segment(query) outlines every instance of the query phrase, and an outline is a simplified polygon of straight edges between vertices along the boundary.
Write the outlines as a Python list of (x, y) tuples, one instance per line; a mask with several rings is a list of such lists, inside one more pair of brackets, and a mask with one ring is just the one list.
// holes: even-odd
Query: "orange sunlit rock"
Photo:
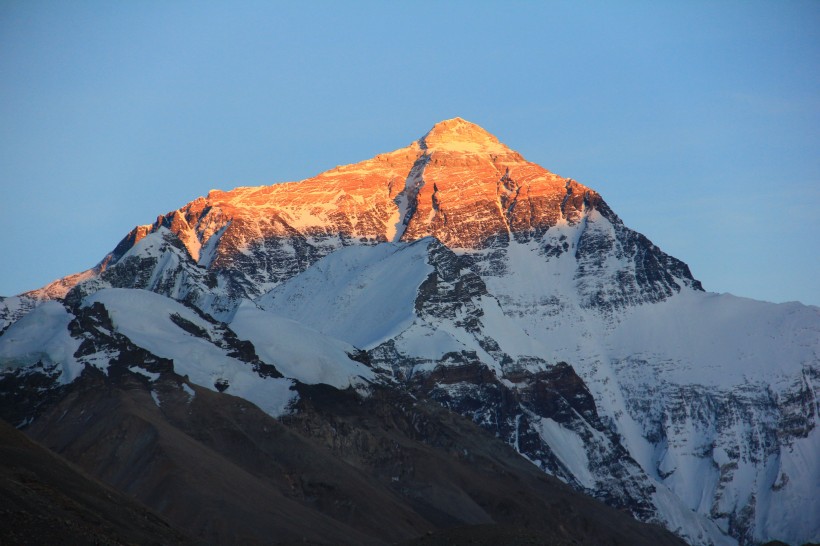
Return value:
[[(423, 137), (404, 148), (351, 165), (340, 166), (303, 181), (256, 187), (242, 187), (229, 191), (216, 190), (159, 219), (157, 223), (176, 233), (195, 260), (208, 261), (208, 265), (232, 258), (252, 245), (273, 238), (300, 237), (354, 239), (358, 242), (409, 241), (433, 235), (452, 248), (479, 248), (500, 235), (518, 237), (545, 230), (563, 221), (576, 222), (592, 192), (587, 187), (556, 175), (525, 159), (482, 128), (459, 117), (438, 123)], [(203, 257), (203, 250), (214, 235), (220, 235), (212, 253)]]

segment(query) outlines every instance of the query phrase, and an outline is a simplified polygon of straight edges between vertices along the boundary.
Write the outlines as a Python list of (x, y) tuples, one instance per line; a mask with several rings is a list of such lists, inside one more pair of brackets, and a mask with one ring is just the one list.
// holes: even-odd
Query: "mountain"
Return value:
[[(409, 524), (392, 531), (344, 518), (323, 504), (324, 527), (310, 524), (312, 540), (323, 540), (342, 521), (346, 536), (390, 541), (456, 525), (512, 524), (535, 521), (537, 501), (488, 508), (486, 495), (443, 480), (439, 474), (419, 471), (446, 451), (468, 467), (452, 474), (487, 470), (488, 454), (477, 465), (447, 421), (455, 413), (478, 425), (468, 434), (472, 446), (504, 444), (522, 456), (496, 463), (501, 474), (531, 485), (534, 475), (508, 470), (525, 464), (642, 521), (660, 524), (692, 544), (754, 544), (776, 539), (791, 543), (820, 541), (820, 433), (817, 429), (820, 338), (820, 308), (793, 303), (779, 305), (705, 292), (686, 265), (625, 225), (595, 191), (529, 162), (480, 127), (458, 118), (441, 122), (410, 146), (298, 182), (213, 192), (132, 231), (94, 268), (0, 303), (3, 332), (0, 338), (0, 409), (3, 417), (97, 476), (137, 496), (181, 528), (221, 540), (227, 535), (191, 514), (174, 516), (189, 499), (179, 492), (165, 498), (158, 489), (175, 480), (204, 500), (221, 489), (184, 480), (186, 455), (175, 458), (159, 447), (139, 455), (146, 474), (111, 464), (131, 457), (112, 446), (89, 458), (85, 452), (116, 428), (108, 408), (74, 429), (60, 421), (82, 407), (128, 408), (118, 419), (130, 422), (137, 411), (136, 439), (150, 433), (162, 445), (180, 445), (180, 433), (223, 455), (228, 448), (211, 437), (208, 422), (250, 446), (248, 453), (230, 450), (245, 463), (257, 457), (259, 442), (239, 420), (214, 414), (225, 400), (238, 400), (291, 432), (340, 453), (366, 477), (390, 475), (390, 491), (332, 485), (331, 491), (368, 491), (355, 499), (402, 498), (392, 513)], [(409, 441), (434, 448), (435, 453), (413, 456), (369, 452), (365, 445)], [(333, 400), (331, 406), (314, 406), (317, 391)], [(383, 428), (403, 431), (401, 441), (384, 437)], [(156, 467), (168, 459), (166, 480), (158, 478)], [(298, 499), (328, 499), (302, 489)], [(365, 423), (369, 411), (388, 421)], [(185, 414), (188, 398), (201, 410)], [(277, 506), (270, 491), (257, 497)], [(135, 380), (145, 394), (131, 394)], [(335, 422), (352, 411), (355, 420)]]

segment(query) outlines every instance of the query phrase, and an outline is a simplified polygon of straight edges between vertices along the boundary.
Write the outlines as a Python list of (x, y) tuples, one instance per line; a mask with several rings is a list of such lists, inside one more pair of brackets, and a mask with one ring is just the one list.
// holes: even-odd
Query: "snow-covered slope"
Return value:
[(305, 326), (301, 323), (265, 312), (249, 301), (243, 301), (237, 310), (230, 326), (240, 339), (247, 340), (252, 342), (260, 358), (267, 362), (275, 362), (278, 370), (286, 377), (294, 379), (306, 384), (326, 384), (342, 389), (352, 386), (362, 385), (377, 379), (375, 373), (363, 363), (353, 360), (359, 351), (352, 345), (329, 337)]
[(346, 247), (318, 261), (301, 274), (280, 285), (259, 299), (259, 305), (265, 309), (311, 326), (327, 335), (341, 339), (361, 348), (368, 348), (394, 336), (407, 327), (414, 317), (414, 303), (418, 289), (432, 269), (426, 262), (427, 250), (431, 240), (427, 239), (414, 244), (384, 244), (372, 247), (366, 246)]
[(277, 416), (286, 412), (295, 395), (291, 390), (293, 382), (237, 359), (234, 348), (220, 342), (226, 337), (224, 328), (205, 319), (192, 310), (169, 298), (148, 291), (123, 289), (107, 289), (96, 292), (85, 299), (84, 305), (89, 306), (97, 302), (101, 303), (109, 314), (115, 331), (125, 336), (136, 345), (159, 357), (172, 360), (176, 374), (187, 376), (192, 383), (240, 396), (254, 403), (270, 415)]
[(69, 383), (75, 379), (84, 366), (77, 361), (74, 356), (80, 345), (80, 341), (71, 337), (68, 327), (74, 317), (57, 301), (47, 301), (12, 324), (0, 339), (0, 365), (3, 370), (16, 371), (23, 371), (30, 367), (35, 367), (48, 371), (50, 375), (55, 375), (61, 384)]
[(509, 444), (542, 470), (643, 520), (660, 522), (694, 544), (749, 544), (776, 538), (790, 542), (820, 541), (820, 436), (817, 431), (820, 375), (820, 309), (795, 303), (778, 305), (704, 292), (686, 265), (626, 226), (595, 191), (529, 162), (479, 127), (458, 118), (442, 122), (409, 146), (296, 183), (215, 191), (130, 232), (97, 266), (32, 293), (0, 301), (0, 317), (7, 328), (0, 337), (0, 357), (9, 389), (33, 384), (36, 373), (46, 374), (53, 385), (64, 385), (87, 368), (104, 372), (125, 353), (141, 351), (149, 375), (169, 364), (195, 383), (247, 398), (275, 416), (287, 410), (293, 381), (366, 391), (376, 381), (434, 401), (468, 417)]
[[(164, 368), (162, 362), (168, 362), (168, 368), (194, 384), (247, 399), (272, 416), (284, 415), (295, 400), (294, 380), (307, 384), (324, 383), (340, 388), (364, 386), (379, 379), (370, 368), (354, 359), (359, 351), (347, 343), (332, 339), (293, 321), (272, 315), (245, 301), (235, 313), (234, 324), (236, 331), (177, 301), (153, 292), (139, 289), (104, 288), (89, 295), (77, 306), (68, 308), (55, 301), (45, 302), (11, 325), (0, 338), (0, 367), (7, 378), (44, 374), (56, 385), (66, 385), (77, 379), (88, 365), (107, 374), (113, 362), (155, 380)], [(134, 347), (143, 350), (136, 358), (133, 353)]]
[[(820, 527), (812, 514), (820, 513), (820, 467), (817, 456), (818, 365), (820, 352), (820, 309), (795, 303), (779, 305), (688, 289), (659, 302), (626, 307), (618, 312), (586, 306), (576, 295), (587, 287), (572, 257), (550, 257), (544, 261), (535, 245), (512, 245), (506, 250), (506, 274), (486, 276), (487, 287), (503, 304), (508, 317), (550, 349), (544, 359), (570, 362), (592, 392), (599, 412), (606, 416), (631, 456), (661, 492), (668, 488), (688, 509), (711, 518), (722, 530), (748, 543), (775, 538), (793, 543), (817, 539)], [(662, 513), (667, 502), (656, 493), (654, 502)], [(616, 271), (629, 265), (612, 262), (609, 266)], [(672, 517), (662, 516), (673, 530)]]

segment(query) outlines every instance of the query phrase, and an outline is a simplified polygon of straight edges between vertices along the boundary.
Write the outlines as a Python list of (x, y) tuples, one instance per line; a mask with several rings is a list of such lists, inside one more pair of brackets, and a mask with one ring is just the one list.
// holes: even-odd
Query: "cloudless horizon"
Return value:
[(354, 163), (410, 144), (438, 121), (458, 116), (480, 125), (529, 160), (597, 190), (628, 226), (644, 234), (664, 251), (686, 262), (707, 290), (775, 302), (820, 302), (820, 2), (528, 2), (300, 3), (254, 2), (6, 2), (0, 6), (0, 296), (15, 295), (96, 265), (135, 225), (146, 224), (215, 188), (226, 189), (305, 179), (340, 164)]

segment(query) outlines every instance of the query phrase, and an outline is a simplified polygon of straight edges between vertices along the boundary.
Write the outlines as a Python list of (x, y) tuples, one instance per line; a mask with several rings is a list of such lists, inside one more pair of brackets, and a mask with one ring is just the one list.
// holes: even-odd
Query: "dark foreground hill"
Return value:
[(4, 422), (0, 420), (0, 537), (0, 544), (17, 545), (43, 545), (50, 544), (73, 545), (167, 544), (168, 545), (195, 544), (153, 512), (127, 496), (97, 481)]

